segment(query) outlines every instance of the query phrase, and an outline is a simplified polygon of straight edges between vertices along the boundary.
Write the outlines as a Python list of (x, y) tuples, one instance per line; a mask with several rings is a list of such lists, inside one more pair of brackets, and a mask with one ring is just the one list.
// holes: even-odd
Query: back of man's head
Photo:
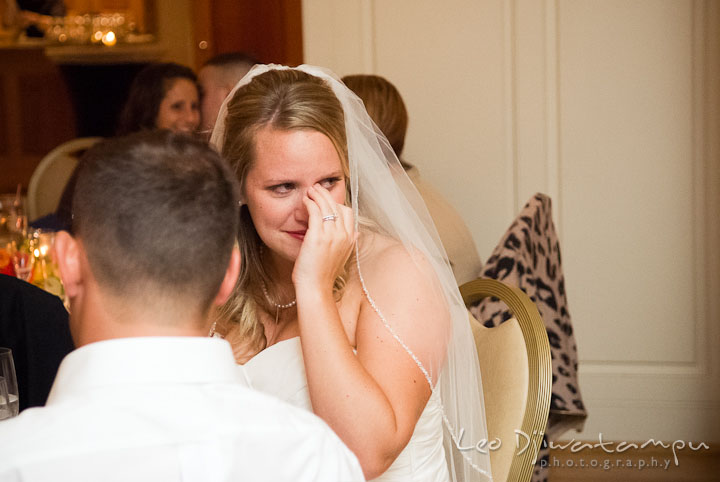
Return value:
[(213, 300), (225, 275), (236, 236), (238, 223), (238, 190), (234, 175), (216, 152), (202, 143), (182, 135), (163, 131), (141, 133), (105, 141), (91, 148), (80, 163), (73, 202), (73, 233), (82, 243), (94, 278), (104, 291), (127, 300), (160, 300), (164, 302), (192, 300), (194, 308), (205, 311)]
[[(228, 52), (226, 53), (218, 54), (207, 61), (203, 67), (210, 66), (218, 67), (225, 70), (244, 69), (246, 73), (251, 67), (259, 62), (252, 56), (243, 52)], [(236, 81), (244, 76), (244, 72)]]
[(198, 81), (201, 93), (201, 128), (208, 136), (213, 127), (222, 103), (233, 88), (257, 62), (255, 58), (243, 52), (229, 52), (217, 55), (205, 63), (198, 73)]

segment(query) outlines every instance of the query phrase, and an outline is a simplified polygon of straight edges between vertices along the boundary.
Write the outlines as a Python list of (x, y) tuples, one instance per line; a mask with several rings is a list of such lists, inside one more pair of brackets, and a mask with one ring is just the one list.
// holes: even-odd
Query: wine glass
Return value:
[(12, 222), (10, 219), (11, 215), (16, 213), (14, 206), (14, 196), (7, 194), (0, 194), (0, 234), (9, 234), (11, 231)]
[(4, 194), (0, 195), (0, 240), (5, 244), (12, 241), (21, 245), (27, 236), (28, 221), (27, 217), (24, 213), (23, 203), (18, 191), (17, 195)]
[(17, 278), (29, 282), (32, 276), (35, 257), (32, 253), (28, 252), (23, 249), (15, 249), (12, 255), (12, 260), (15, 273)]
[(27, 234), (28, 223), (27, 216), (19, 213), (19, 211), (15, 211), (15, 212), (9, 215), (7, 219), (8, 226), (10, 230), (18, 235), (25, 237)]
[(12, 353), (11, 349), (0, 347), (0, 421), (17, 416), (19, 412), (19, 406), (18, 389)]
[(51, 232), (40, 229), (36, 229), (29, 235), (30, 243), (29, 241), (30, 249), (35, 258), (35, 267), (33, 271), (33, 284), (61, 298), (64, 298), (64, 291), (60, 277), (59, 270), (54, 257), (54, 248), (55, 232)]
[(15, 250), (15, 243), (13, 238), (8, 235), (0, 233), (0, 274), (14, 275), (12, 260), (12, 254)]

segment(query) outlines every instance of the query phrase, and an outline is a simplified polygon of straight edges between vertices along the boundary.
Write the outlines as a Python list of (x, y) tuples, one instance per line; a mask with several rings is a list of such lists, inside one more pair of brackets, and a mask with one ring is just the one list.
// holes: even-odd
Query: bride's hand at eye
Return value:
[(309, 286), (331, 289), (337, 275), (341, 270), (351, 253), (357, 236), (355, 232), (352, 211), (349, 207), (335, 202), (328, 190), (316, 183), (309, 189), (303, 201), (309, 213), (308, 227), (298, 257), (295, 262), (292, 278), (296, 287)]

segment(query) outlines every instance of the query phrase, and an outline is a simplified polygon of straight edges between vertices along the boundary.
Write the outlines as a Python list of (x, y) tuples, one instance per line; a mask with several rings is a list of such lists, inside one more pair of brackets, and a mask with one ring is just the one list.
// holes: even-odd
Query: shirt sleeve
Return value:
[(0, 468), (0, 482), (21, 482), (21, 478), (19, 473), (14, 469), (9, 469), (5, 470)]
[(321, 448), (317, 465), (317, 469), (314, 480), (331, 482), (364, 482), (365, 480), (361, 467), (357, 458), (343, 442), (329, 428), (327, 433), (321, 442)]
[(243, 386), (248, 388), (253, 389), (252, 383), (250, 378), (248, 375), (247, 371), (243, 365), (236, 365), (235, 369), (236, 371), (236, 378), (239, 384)]

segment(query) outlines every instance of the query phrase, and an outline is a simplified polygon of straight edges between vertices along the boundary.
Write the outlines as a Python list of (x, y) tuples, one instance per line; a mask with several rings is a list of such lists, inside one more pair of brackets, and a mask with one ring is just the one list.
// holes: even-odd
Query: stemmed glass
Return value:
[(25, 234), (27, 230), (27, 217), (24, 213), (23, 199), (20, 195), (20, 187), (19, 185), (17, 194), (4, 194), (0, 195), (0, 232), (5, 232)]
[(55, 233), (41, 230), (42, 229), (34, 229), (28, 236), (30, 248), (35, 259), (35, 267), (33, 270), (34, 275), (33, 283), (45, 290), (64, 299), (64, 290), (62, 285), (58, 268), (54, 258), (54, 247)]
[(15, 249), (12, 255), (13, 266), (15, 271), (16, 277), (29, 282), (32, 276), (35, 257), (32, 253), (28, 252), (23, 249)]
[(0, 421), (17, 416), (19, 412), (19, 406), (18, 389), (13, 359), (11, 349), (0, 347)]
[(26, 248), (27, 224), (27, 218), (23, 212), (22, 200), (19, 192), (14, 195), (0, 195), (0, 263), (4, 267), (11, 262), (16, 276), (21, 279), (27, 281), (31, 278), (34, 259)]

